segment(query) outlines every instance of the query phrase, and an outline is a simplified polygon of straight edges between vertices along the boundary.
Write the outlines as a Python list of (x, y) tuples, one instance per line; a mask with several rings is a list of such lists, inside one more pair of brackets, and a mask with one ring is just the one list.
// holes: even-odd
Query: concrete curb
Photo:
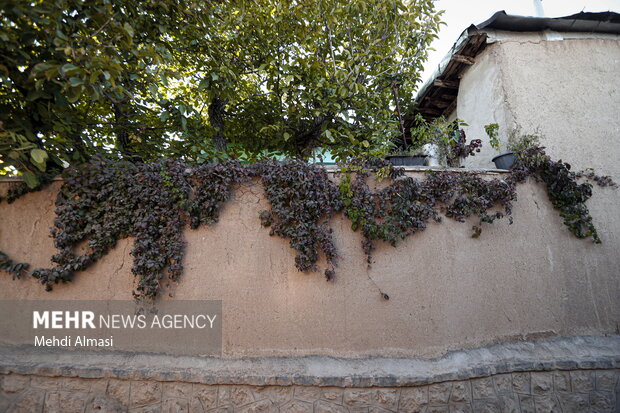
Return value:
[(258, 386), (275, 385), (329, 386), (342, 387), (387, 387), (418, 386), (442, 382), (486, 377), (496, 374), (517, 372), (586, 369), (620, 369), (620, 334), (602, 337), (589, 336), (546, 339), (527, 342), (502, 343), (480, 348), (456, 351), (436, 359), (385, 358), (379, 357), (349, 359), (321, 356), (230, 359), (96, 351), (44, 350), (30, 346), (0, 347), (0, 374), (16, 374), (61, 377), (99, 378), (117, 378), (135, 380), (179, 381), (192, 383), (250, 385)]

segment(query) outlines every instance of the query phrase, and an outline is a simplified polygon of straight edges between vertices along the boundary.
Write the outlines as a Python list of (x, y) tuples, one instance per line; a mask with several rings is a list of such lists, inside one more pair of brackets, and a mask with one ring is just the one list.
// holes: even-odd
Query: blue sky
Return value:
[[(426, 82), (442, 59), (448, 52), (463, 30), (472, 24), (480, 23), (492, 16), (494, 12), (504, 10), (509, 14), (535, 16), (534, 0), (437, 0), (435, 3), (438, 10), (445, 10), (443, 21), (448, 25), (443, 25), (439, 34), (439, 38), (435, 40), (432, 47), (437, 50), (429, 52), (429, 59), (425, 65), (425, 69), (422, 76), (423, 82)], [(554, 17), (570, 15), (583, 11), (591, 12), (612, 10), (620, 13), (620, 0), (542, 0), (542, 6), (546, 17)]]

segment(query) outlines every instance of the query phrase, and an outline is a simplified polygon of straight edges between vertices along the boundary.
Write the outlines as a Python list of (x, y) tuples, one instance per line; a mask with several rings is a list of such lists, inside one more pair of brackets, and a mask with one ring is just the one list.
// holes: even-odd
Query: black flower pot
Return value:
[(516, 156), (514, 153), (510, 152), (509, 153), (505, 153), (497, 156), (492, 159), (493, 163), (494, 162), (497, 169), (507, 169), (505, 170), (511, 169), (514, 164), (516, 160)]
[(425, 165), (427, 156), (425, 155), (418, 156), (387, 156), (385, 159), (395, 166), (421, 166)]

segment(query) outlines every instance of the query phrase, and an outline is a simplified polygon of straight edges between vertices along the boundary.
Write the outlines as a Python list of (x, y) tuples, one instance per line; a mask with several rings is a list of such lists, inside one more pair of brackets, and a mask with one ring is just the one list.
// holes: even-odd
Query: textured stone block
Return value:
[(130, 385), (130, 406), (133, 407), (148, 405), (161, 402), (162, 392), (162, 383), (151, 381), (132, 381)]
[(374, 393), (373, 402), (375, 406), (386, 409), (396, 410), (398, 406), (399, 393), (399, 389), (377, 389)]
[(91, 391), (91, 387), (92, 381), (87, 379), (71, 377), (69, 378), (62, 378), (59, 380), (60, 388), (64, 390), (68, 390), (73, 391), (88, 393)]
[(217, 386), (213, 386), (200, 384), (193, 384), (192, 391), (192, 395), (190, 401), (190, 406), (192, 410), (198, 410), (198, 406), (199, 407), (206, 411), (217, 406), (217, 398), (218, 390)]
[(164, 398), (162, 405), (162, 413), (189, 413), (189, 402), (187, 399), (179, 398)]
[(192, 383), (187, 383), (172, 382), (168, 383), (163, 383), (163, 398), (182, 398), (189, 399), (192, 394)]
[(11, 399), (6, 396), (5, 395), (0, 393), (0, 412), (7, 412), (9, 411), (9, 407), (11, 404)]
[(450, 394), (450, 401), (454, 403), (467, 403), (471, 402), (472, 398), (471, 383), (468, 381), (458, 381), (452, 384), (452, 391)]
[(321, 394), (321, 398), (330, 402), (338, 404), (342, 404), (344, 391), (342, 388), (327, 388), (322, 390)]
[(613, 412), (616, 404), (615, 401), (615, 395), (610, 392), (600, 391), (590, 392), (590, 405), (593, 411), (600, 413), (607, 412)]
[(30, 386), (30, 377), (28, 376), (17, 375), (11, 374), (12, 375), (7, 375), (3, 377), (2, 386), (2, 390), (7, 393), (15, 393), (20, 392), (26, 389)]
[(472, 409), (471, 404), (467, 403), (454, 403), (449, 406), (449, 412), (452, 413), (473, 413)]
[(93, 394), (106, 394), (107, 391), (108, 381), (107, 379), (87, 379), (90, 383), (90, 393)]
[(449, 413), (449, 406), (429, 406), (427, 410), (426, 409), (426, 413)]
[[(346, 407), (333, 403), (322, 400), (318, 400), (314, 405), (314, 413), (347, 413), (350, 411)], [(281, 413), (285, 411), (281, 409)]]
[(42, 412), (45, 398), (45, 391), (40, 389), (30, 389), (21, 394), (18, 398), (15, 403), (14, 408), (11, 413), (25, 413)]
[(559, 401), (555, 395), (543, 395), (541, 396), (534, 396), (534, 400), (536, 411), (538, 413), (563, 413)]
[(204, 408), (198, 399), (197, 399), (193, 397), (189, 400), (190, 413), (204, 413), (208, 410)]
[(127, 406), (129, 405), (130, 386), (130, 382), (125, 380), (110, 379), (108, 383), (107, 391), (107, 395), (113, 398), (118, 400), (122, 405)]
[(519, 397), (519, 402), (521, 410), (521, 413), (535, 413), (535, 408), (533, 396), (520, 394)]
[(516, 393), (525, 394), (531, 394), (531, 381), (529, 373), (512, 373), (513, 383), (513, 388)]
[(429, 394), (429, 405), (446, 404), (449, 402), (452, 385), (451, 381), (446, 383), (439, 383), (430, 385), (428, 390)]
[(123, 413), (127, 411), (127, 408), (121, 405), (119, 401), (108, 396), (104, 394), (95, 394), (89, 401), (86, 408), (85, 413)]
[[(267, 386), (254, 389), (254, 395), (256, 400), (265, 399), (269, 399), (276, 405), (280, 406), (294, 399), (294, 387), (290, 386)], [(340, 403), (342, 400), (342, 389), (336, 389), (340, 391)], [(328, 392), (331, 390), (324, 390), (324, 392)]]
[(468, 403), (472, 401), (472, 394), (471, 383), (468, 381), (461, 381), (453, 383), (451, 395), (450, 400), (452, 402), (461, 403), (465, 402)]
[(615, 391), (616, 385), (618, 378), (618, 374), (611, 370), (609, 371), (600, 371), (596, 372), (596, 390), (601, 391), (607, 391), (611, 392)]
[(235, 406), (243, 406), (250, 403), (254, 402), (255, 400), (252, 390), (250, 386), (222, 386), (219, 388), (218, 401), (218, 405), (227, 404), (232, 404)]
[(595, 386), (595, 379), (594, 372), (590, 371), (570, 371), (571, 381), (572, 392), (582, 393), (586, 393), (594, 390)]
[(485, 378), (475, 379), (471, 381), (473, 393), (474, 400), (479, 399), (495, 398), (496, 397), (494, 389), (493, 379), (490, 376)]
[(47, 393), (45, 398), (44, 409), (46, 413), (83, 413), (86, 407), (86, 403), (90, 397), (87, 394), (68, 391), (53, 391)]
[(571, 392), (570, 377), (570, 373), (563, 371), (557, 371), (553, 373), (554, 386), (555, 392)]
[(368, 413), (393, 413), (394, 411), (395, 410), (390, 410), (375, 406), (373, 406), (368, 409)]
[(355, 406), (362, 407), (366, 406), (369, 407), (374, 399), (373, 391), (365, 389), (345, 389), (343, 399), (345, 405), (355, 407)]
[(513, 393), (512, 378), (511, 374), (500, 374), (493, 377), (494, 384), (496, 389), (498, 393)]
[(349, 409), (349, 413), (369, 413), (369, 407), (350, 407)]
[(234, 413), (234, 407), (231, 405), (222, 405), (224, 406), (219, 406), (213, 409), (207, 411), (207, 413)]
[(297, 399), (307, 401), (312, 403), (317, 400), (321, 398), (321, 389), (316, 387), (311, 387), (299, 386), (294, 388), (294, 398)]
[(37, 376), (32, 376), (30, 382), (30, 386), (32, 387), (50, 390), (60, 390), (60, 382), (58, 378), (51, 377)]
[(280, 408), (280, 412), (285, 413), (283, 412), (296, 413), (313, 413), (313, 407), (312, 403), (298, 400), (294, 400), (285, 404)]
[[(277, 407), (273, 406), (270, 400), (266, 400), (257, 401), (247, 405), (235, 410), (238, 413), (278, 413)], [(289, 410), (293, 413), (312, 413), (312, 404), (306, 403), (310, 406), (310, 410), (297, 409)], [(303, 402), (295, 402), (298, 403), (305, 403)]]
[(547, 394), (553, 392), (553, 374), (549, 372), (534, 372), (530, 374), (531, 378), (531, 383), (532, 393), (536, 395)]
[(479, 413), (501, 413), (501, 410), (499, 402), (497, 399), (482, 399), (478, 400), (473, 400), (473, 408), (474, 412)]
[(133, 408), (128, 412), (130, 413), (161, 413), (161, 405), (159, 404), (154, 404), (156, 405), (145, 406)]
[(502, 393), (499, 397), (499, 402), (501, 409), (503, 413), (520, 413), (519, 401), (517, 393)]
[(589, 402), (589, 394), (573, 393), (559, 393), (558, 397), (560, 404), (564, 412), (582, 412), (588, 410)]
[(423, 387), (405, 388), (401, 389), (401, 394), (399, 404), (399, 411), (417, 413), (424, 411), (428, 403), (428, 386)]

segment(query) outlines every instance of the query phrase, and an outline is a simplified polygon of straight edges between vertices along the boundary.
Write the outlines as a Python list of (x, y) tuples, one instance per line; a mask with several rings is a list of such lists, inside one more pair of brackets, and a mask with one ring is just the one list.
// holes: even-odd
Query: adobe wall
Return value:
[[(286, 240), (269, 236), (258, 220), (259, 211), (268, 208), (260, 185), (240, 188), (223, 210), (220, 221), (212, 227), (186, 231), (187, 250), (184, 273), (178, 285), (163, 295), (163, 300), (223, 300), (223, 358), (278, 356), (326, 355), (345, 358), (370, 356), (427, 358), (443, 356), (449, 351), (544, 337), (618, 334), (620, 315), (620, 278), (617, 271), (620, 252), (620, 223), (617, 206), (620, 202), (620, 191), (596, 188), (590, 206), (603, 243), (597, 246), (588, 240), (580, 240), (568, 233), (540, 185), (530, 182), (520, 186), (512, 226), (505, 219), (484, 227), (481, 238), (470, 238), (472, 222), (461, 224), (445, 218), (443, 224), (430, 223), (428, 229), (402, 242), (397, 248), (379, 244), (370, 269), (366, 264), (359, 233), (354, 233), (345, 217), (333, 218), (334, 236), (341, 257), (334, 282), (326, 282), (321, 273), (299, 273), (294, 266), (294, 254)], [(133, 286), (131, 240), (126, 239), (89, 271), (77, 275), (72, 283), (57, 286), (48, 293), (32, 277), (14, 281), (5, 273), (0, 278), (0, 299), (59, 300), (130, 300)], [(54, 220), (54, 200), (60, 181), (49, 188), (23, 197), (12, 204), (0, 204), (0, 248), (18, 261), (29, 261), (33, 267), (49, 266), (54, 247), (48, 231)], [(389, 301), (382, 299), (379, 289), (389, 295)]]
[[(566, 33), (490, 33), (500, 40), (489, 45), (476, 59), (476, 63), (465, 72), (461, 80), (457, 104), (457, 116), (470, 124), (466, 129), (469, 138), (481, 138), (486, 145), (480, 154), (466, 161), (467, 166), (492, 167), (491, 158), (499, 153), (489, 147), (483, 125), (498, 122), (503, 138), (511, 128), (518, 127), (525, 133), (538, 132), (544, 136), (542, 143), (553, 158), (566, 160), (577, 169), (593, 168), (604, 174), (620, 177), (620, 165), (616, 160), (620, 150), (620, 117), (617, 112), (620, 105), (620, 89), (618, 79), (620, 71), (620, 37), (611, 35), (600, 38), (569, 38), (577, 35)], [(562, 35), (565, 40), (548, 40)]]

